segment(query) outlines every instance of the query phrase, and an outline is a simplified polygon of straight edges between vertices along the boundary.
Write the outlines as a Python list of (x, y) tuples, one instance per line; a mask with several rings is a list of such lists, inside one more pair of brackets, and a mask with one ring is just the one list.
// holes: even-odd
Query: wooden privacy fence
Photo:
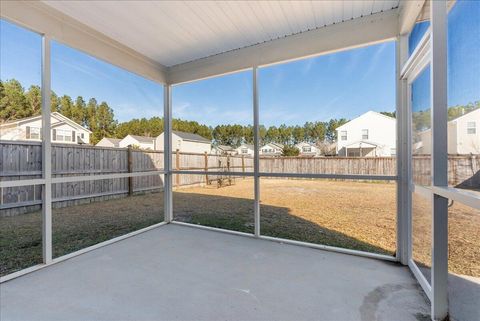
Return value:
[[(119, 148), (98, 147), (86, 145), (52, 144), (52, 151), (51, 160), (53, 177), (71, 177), (123, 173), (136, 173), (162, 170), (164, 163), (164, 151), (154, 151)], [(153, 174), (148, 176), (94, 180), (89, 180), (87, 176), (83, 181), (52, 184), (52, 197), (56, 207), (109, 199), (141, 192), (163, 189), (163, 175)], [(0, 146), (0, 180), (19, 180), (41, 178), (42, 174), (42, 152), (41, 143), (33, 142), (1, 141)], [(229, 170), (241, 172), (252, 171), (253, 167), (253, 159), (239, 156), (226, 156), (175, 152), (171, 155), (175, 170), (225, 171)], [(0, 189), (0, 217), (39, 209), (42, 202), (42, 186), (23, 186), (4, 188)], [(219, 178), (217, 175), (174, 175), (174, 186), (184, 186), (204, 183)]]
[[(74, 177), (78, 176), (156, 171), (163, 169), (164, 155), (162, 151), (135, 150), (136, 149), (98, 147), (83, 145), (52, 144), (52, 177)], [(364, 158), (346, 157), (261, 157), (260, 162), (260, 171), (266, 173), (297, 173), (371, 175), (396, 175), (396, 159), (389, 157)], [(123, 196), (140, 192), (163, 189), (163, 175), (153, 174), (147, 176), (96, 180), (88, 180), (75, 182), (52, 184), (52, 197), (57, 207)], [(223, 178), (235, 178), (235, 174), (214, 175), (207, 172), (253, 172), (253, 158), (239, 155), (232, 156), (191, 153), (182, 153), (178, 151), (172, 153), (172, 169), (205, 172), (197, 175), (176, 174), (172, 179), (175, 187), (209, 183)], [(0, 145), (0, 180), (17, 180), (41, 178), (42, 168), (41, 143), (28, 142), (2, 141)], [(7, 187), (0, 190), (0, 216), (11, 215), (40, 208), (42, 193), (41, 186)], [(449, 185), (467, 188), (480, 188), (480, 156), (449, 156)], [(415, 183), (430, 184), (430, 158), (426, 156), (415, 156), (413, 163), (413, 175)]]

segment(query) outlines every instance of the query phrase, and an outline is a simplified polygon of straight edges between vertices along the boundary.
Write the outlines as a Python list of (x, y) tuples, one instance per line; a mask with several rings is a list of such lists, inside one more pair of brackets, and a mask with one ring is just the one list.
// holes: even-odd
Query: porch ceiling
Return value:
[(61, 12), (152, 59), (165, 66), (169, 67), (229, 51), (254, 45), (334, 24), (394, 9), (399, 6), (399, 0), (376, 1), (372, 0), (336, 1), (166, 1), (118, 1), (114, 3), (110, 1), (43, 1), (48, 5)]
[(356, 47), (392, 39), (408, 31), (414, 23), (425, 0), (392, 0), (384, 1), (362, 0), (308, 1), (86, 1), (46, 1), (0, 1), (0, 16), (48, 37), (147, 78), (161, 83), (176, 84), (242, 70), (256, 66), (262, 66)]

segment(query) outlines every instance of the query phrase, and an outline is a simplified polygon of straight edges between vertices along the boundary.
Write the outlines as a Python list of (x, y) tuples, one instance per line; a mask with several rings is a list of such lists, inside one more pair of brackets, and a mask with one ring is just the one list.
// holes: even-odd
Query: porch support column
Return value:
[(408, 58), (408, 35), (402, 35), (397, 38), (396, 47), (396, 100), (397, 106), (396, 110), (397, 128), (397, 139), (396, 143), (397, 159), (397, 243), (396, 257), (402, 265), (408, 265), (409, 233), (409, 214), (411, 206), (411, 195), (409, 189), (409, 165), (410, 160), (408, 147), (410, 139), (409, 128), (408, 97), (408, 87), (407, 80), (402, 78), (401, 73), (402, 67)]
[(50, 39), (47, 35), (42, 36), (42, 55), (41, 84), (42, 114), (42, 177), (46, 180), (42, 190), (42, 247), (43, 263), (48, 264), (52, 262), (52, 185), (51, 181), (52, 177), (51, 160), (51, 118), (50, 114), (51, 76), (51, 62)]
[(164, 172), (165, 170), (164, 179), (164, 222), (170, 223), (173, 219), (172, 191), (173, 187), (172, 182), (172, 138), (171, 134), (172, 126), (172, 99), (171, 95), (172, 85), (165, 85), (164, 88)]
[(258, 67), (254, 66), (252, 71), (253, 77), (253, 108), (254, 124), (253, 122), (254, 138), (254, 233), (256, 237), (260, 237), (260, 188), (259, 165), (259, 114), (258, 91), (258, 84), (257, 80), (258, 72)]
[[(431, 86), (432, 108), (431, 122), (432, 134), (432, 155), (431, 159), (432, 179), (432, 186), (448, 186), (447, 165), (448, 161), (447, 136), (447, 5), (446, 1), (440, 1), (431, 1), (430, 13), (431, 19)], [(433, 193), (432, 220), (433, 224), (432, 235), (432, 274), (431, 278), (432, 294), (432, 301), (431, 314), (433, 320), (443, 320), (448, 314), (447, 280), (448, 276), (448, 199)]]

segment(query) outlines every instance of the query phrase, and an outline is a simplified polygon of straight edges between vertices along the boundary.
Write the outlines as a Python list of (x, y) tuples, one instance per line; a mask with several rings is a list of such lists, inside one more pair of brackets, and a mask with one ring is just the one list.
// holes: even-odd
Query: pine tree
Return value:
[(25, 94), (26, 99), (29, 106), (30, 112), (29, 112), (31, 116), (34, 116), (41, 115), (42, 102), (40, 86), (32, 85)]
[(31, 109), (26, 98), (24, 93), (24, 89), (18, 81), (14, 79), (2, 83), (2, 93), (0, 99), (0, 118), (1, 122), (11, 121), (12, 120), (24, 118), (31, 116)]

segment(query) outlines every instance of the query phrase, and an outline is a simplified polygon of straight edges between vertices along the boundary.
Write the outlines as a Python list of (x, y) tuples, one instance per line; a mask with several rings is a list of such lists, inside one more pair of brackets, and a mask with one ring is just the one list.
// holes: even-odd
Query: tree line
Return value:
[[(59, 96), (52, 90), (50, 100), (51, 112), (58, 112), (92, 131), (91, 143), (95, 144), (104, 137), (123, 138), (128, 134), (155, 137), (163, 132), (163, 117), (158, 117), (135, 119), (120, 123), (115, 119), (114, 110), (104, 101), (99, 103), (95, 98), (85, 99), (80, 95), (74, 99), (67, 95)], [(0, 81), (0, 121), (5, 122), (40, 115), (41, 111), (41, 86), (33, 85), (26, 90), (18, 80), (12, 79), (5, 81)], [(313, 143), (320, 141), (335, 141), (335, 129), (346, 122), (346, 119), (333, 119), (327, 122), (307, 122), (302, 126), (291, 126), (283, 125), (266, 127), (262, 125), (259, 128), (259, 135), (262, 143), (276, 142), (285, 145), (295, 144), (302, 141), (307, 141)], [(253, 144), (253, 125), (245, 126), (236, 124), (230, 125), (219, 125), (215, 127), (208, 126), (197, 122), (179, 119), (172, 119), (172, 129), (197, 134), (210, 140), (215, 144), (237, 147), (243, 143)]]
[[(67, 95), (59, 96), (52, 90), (51, 95), (51, 110), (58, 112), (92, 131), (91, 143), (95, 144), (104, 137), (123, 138), (128, 134), (153, 137), (160, 135), (164, 129), (162, 117), (142, 118), (119, 123), (115, 118), (114, 111), (105, 100), (99, 103), (94, 97), (87, 100), (80, 96), (75, 99)], [(290, 126), (283, 124), (279, 126), (259, 126), (259, 137), (261, 145), (272, 142), (287, 146), (291, 146), (300, 142), (309, 142), (313, 144), (334, 142), (336, 138), (336, 129), (348, 121), (348, 119), (342, 118), (325, 121), (306, 122), (303, 126), (298, 125)], [(41, 91), (39, 86), (32, 85), (26, 91), (18, 80), (12, 79), (5, 81), (0, 80), (0, 122), (5, 122), (41, 114)], [(253, 144), (253, 125), (227, 125), (209, 126), (193, 121), (178, 119), (172, 119), (172, 126), (174, 130), (197, 134), (212, 141), (213, 144), (237, 147), (243, 143)], [(412, 113), (414, 129), (423, 130), (430, 126), (430, 109)], [(448, 112), (448, 119), (451, 120), (480, 107), (480, 100), (466, 105), (449, 107)], [(395, 112), (381, 112), (389, 117), (396, 117)]]

